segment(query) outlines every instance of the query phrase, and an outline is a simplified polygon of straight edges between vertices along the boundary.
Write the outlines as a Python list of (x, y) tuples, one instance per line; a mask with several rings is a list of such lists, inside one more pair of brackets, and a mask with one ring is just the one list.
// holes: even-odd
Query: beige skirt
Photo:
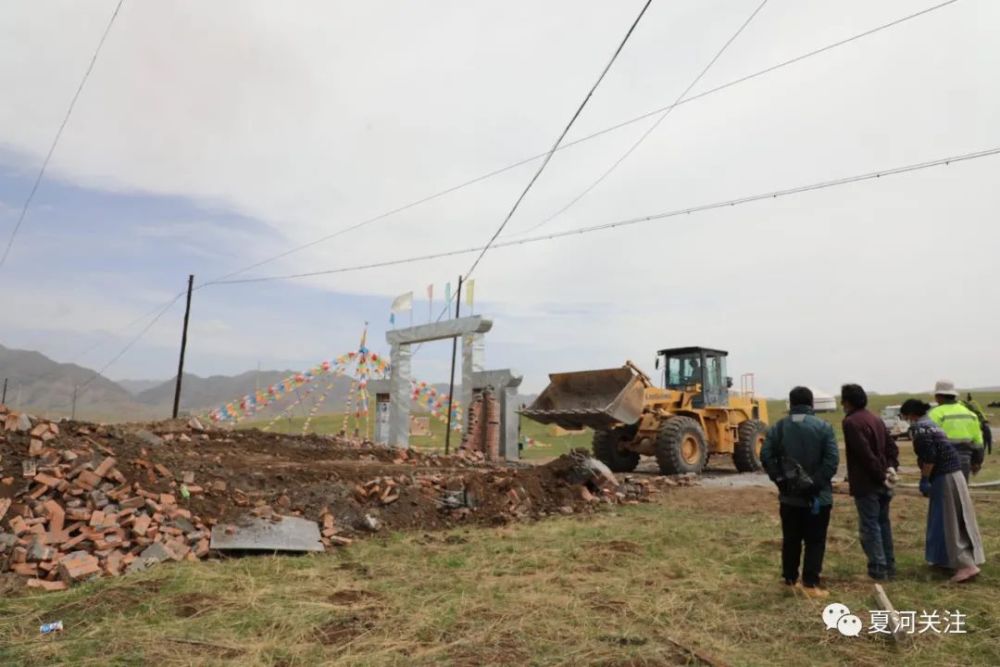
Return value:
[(926, 553), (928, 561), (936, 565), (953, 569), (959, 569), (985, 563), (985, 555), (972, 500), (968, 487), (961, 472), (954, 472), (935, 478), (930, 498), (928, 516)]

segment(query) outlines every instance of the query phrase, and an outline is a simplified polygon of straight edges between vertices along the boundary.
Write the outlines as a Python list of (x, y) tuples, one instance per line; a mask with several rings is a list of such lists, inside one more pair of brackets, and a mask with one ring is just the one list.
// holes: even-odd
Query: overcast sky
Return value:
[[(73, 114), (6, 266), (0, 269), (0, 343), (91, 366), (103, 366), (142, 326), (124, 327), (183, 289), (188, 272), (205, 281), (549, 148), (643, 4), (639, 1), (232, 2), (126, 2)], [(529, 390), (541, 389), (550, 371), (617, 366), (629, 358), (651, 370), (656, 348), (698, 344), (729, 349), (731, 375), (754, 372), (763, 391), (776, 396), (798, 382), (832, 391), (851, 380), (881, 391), (930, 388), (940, 376), (965, 386), (1000, 385), (999, 156), (966, 163), (621, 229), (489, 252), (476, 272), (477, 311), (496, 320), (486, 348), (488, 366), (520, 369)], [(1000, 146), (1000, 2), (961, 0), (950, 7), (676, 109), (611, 177), (542, 229), (555, 231), (664, 211)], [(372, 347), (383, 352), (391, 297), (415, 291), (415, 321), (427, 320), (426, 285), (453, 281), (474, 259), (464, 256), (302, 280), (205, 288), (195, 295), (187, 369), (201, 375), (265, 368), (304, 368), (353, 348), (367, 319)], [(0, 233), (5, 241), (115, 3), (11, 0), (0, 4)], [(755, 8), (760, 0), (656, 0), (568, 137), (575, 138), (672, 102)], [(481, 244), (491, 235), (536, 167), (537, 161), (261, 267), (247, 275), (269, 275), (355, 265)], [(934, 4), (934, 0), (771, 0), (691, 93), (699, 92)], [(650, 124), (650, 119), (558, 153), (509, 225), (510, 237), (547, 219), (601, 174)], [(113, 378), (167, 378), (174, 374), (183, 307), (180, 302), (105, 374)], [(444, 380), (451, 347), (442, 342), (419, 351), (415, 372), (430, 380)]]

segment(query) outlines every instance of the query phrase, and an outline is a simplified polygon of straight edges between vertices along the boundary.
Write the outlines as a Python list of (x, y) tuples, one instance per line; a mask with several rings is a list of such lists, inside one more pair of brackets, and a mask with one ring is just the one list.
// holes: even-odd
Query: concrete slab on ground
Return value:
[(318, 523), (297, 517), (283, 517), (279, 522), (254, 517), (234, 524), (219, 524), (212, 529), (210, 548), (215, 550), (303, 552), (324, 552)]

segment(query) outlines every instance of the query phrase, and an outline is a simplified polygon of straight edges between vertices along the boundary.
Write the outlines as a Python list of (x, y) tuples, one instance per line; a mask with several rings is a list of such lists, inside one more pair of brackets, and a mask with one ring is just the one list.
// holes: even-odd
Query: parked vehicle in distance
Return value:
[(882, 420), (888, 429), (893, 440), (905, 439), (909, 439), (910, 436), (909, 431), (910, 425), (900, 415), (901, 405), (890, 405), (882, 409), (881, 416)]

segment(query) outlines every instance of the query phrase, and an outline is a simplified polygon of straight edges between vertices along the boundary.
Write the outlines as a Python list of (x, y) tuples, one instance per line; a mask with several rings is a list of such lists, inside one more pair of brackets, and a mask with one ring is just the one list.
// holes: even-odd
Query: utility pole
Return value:
[(76, 408), (78, 389), (78, 385), (74, 385), (72, 400), (71, 420), (75, 421), (76, 415)]
[(172, 416), (175, 420), (178, 416), (184, 366), (184, 361), (187, 341), (187, 337), (192, 295), (194, 275), (189, 275), (185, 315), (184, 318), (180, 354), (173, 407)]
[[(453, 395), (454, 391), (454, 382), (458, 337), (453, 337), (453, 343), (448, 400), (448, 404), (447, 427), (445, 439), (445, 455), (448, 455), (450, 451), (450, 443), (452, 428)], [(462, 284), (462, 276), (460, 275), (458, 279), (456, 298), (455, 318), (458, 319), (460, 315), (461, 294)]]
[(5, 377), (3, 382), (2, 395), (2, 399), (0, 399), (0, 404), (6, 404), (6, 399), (8, 382), (8, 378)]

